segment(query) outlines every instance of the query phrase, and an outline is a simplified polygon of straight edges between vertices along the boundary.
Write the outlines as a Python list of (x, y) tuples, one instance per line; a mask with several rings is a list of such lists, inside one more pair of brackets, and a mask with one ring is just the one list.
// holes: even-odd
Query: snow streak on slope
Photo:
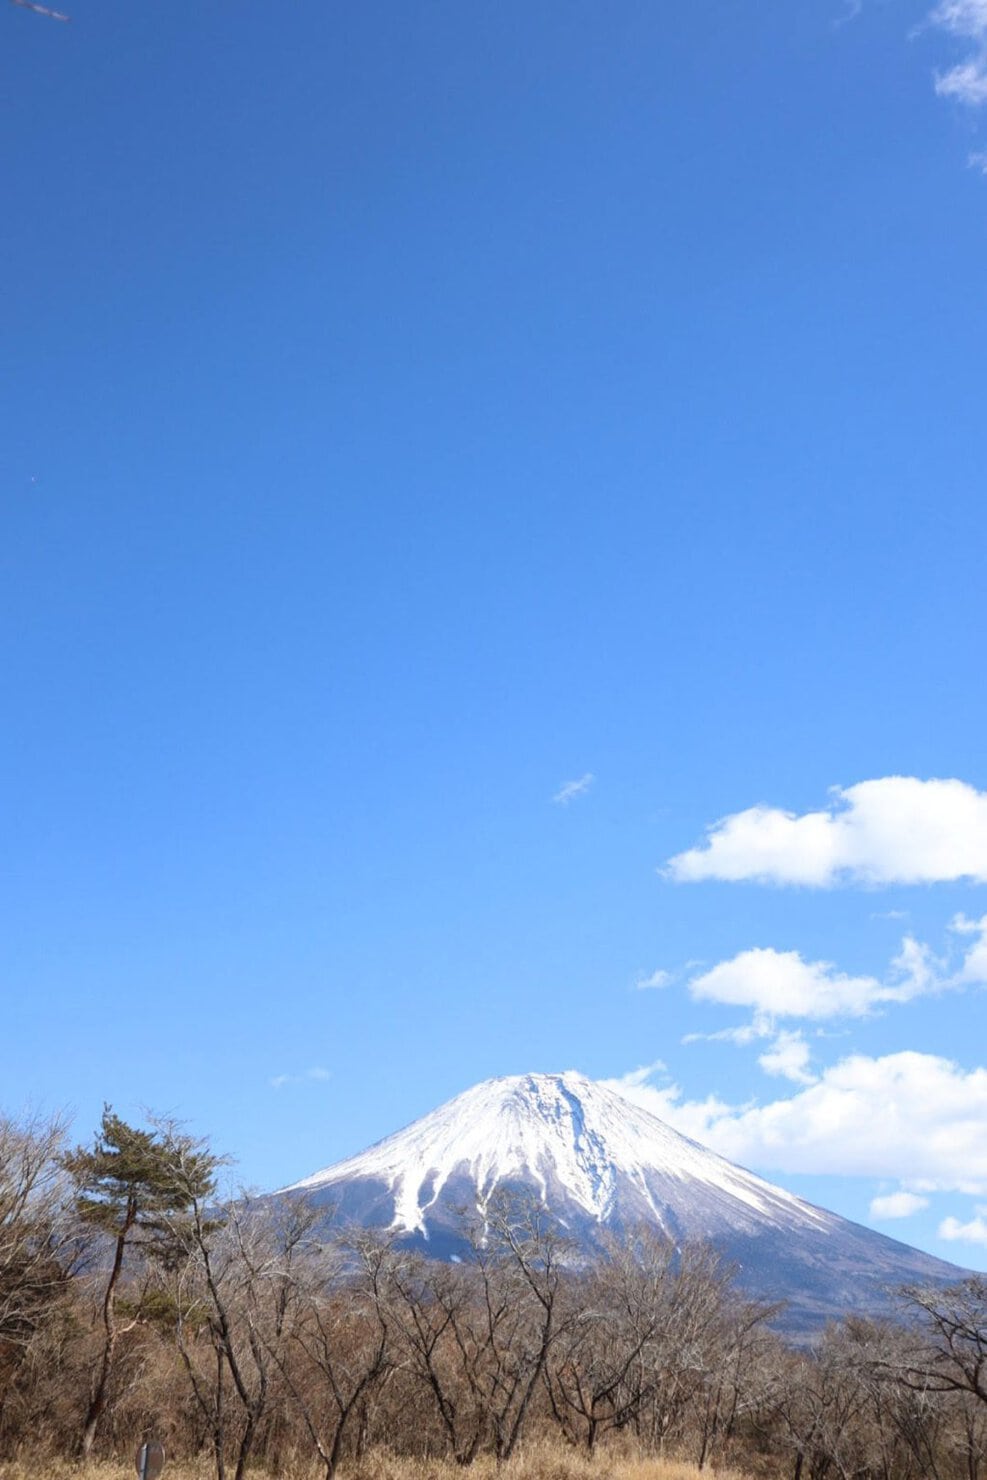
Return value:
[(498, 1184), (533, 1184), (547, 1204), (564, 1216), (576, 1212), (596, 1222), (652, 1219), (673, 1236), (703, 1237), (728, 1229), (822, 1230), (840, 1221), (717, 1156), (603, 1086), (573, 1072), (559, 1074), (514, 1076), (485, 1081), (361, 1154), (323, 1170), (285, 1190), (322, 1193), (341, 1183), (368, 1182), (384, 1186), (393, 1199), (393, 1227), (427, 1235), (427, 1220), (448, 1184), (472, 1186), (479, 1211)]

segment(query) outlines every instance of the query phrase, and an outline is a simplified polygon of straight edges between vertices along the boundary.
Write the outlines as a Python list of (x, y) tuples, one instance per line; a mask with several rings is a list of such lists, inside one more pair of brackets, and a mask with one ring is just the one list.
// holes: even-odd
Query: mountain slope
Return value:
[(463, 1212), (482, 1219), (487, 1202), (498, 1188), (536, 1193), (580, 1247), (589, 1253), (602, 1227), (618, 1230), (644, 1222), (658, 1227), (675, 1243), (708, 1238), (738, 1267), (738, 1280), (752, 1295), (789, 1301), (785, 1325), (802, 1332), (849, 1310), (877, 1314), (890, 1308), (888, 1288), (907, 1282), (935, 1282), (962, 1277), (963, 1271), (810, 1204), (723, 1159), (598, 1083), (571, 1073), (515, 1076), (485, 1081), (359, 1155), (329, 1167), (284, 1190), (333, 1209), (337, 1220), (400, 1230), (409, 1241), (442, 1258), (463, 1250)]

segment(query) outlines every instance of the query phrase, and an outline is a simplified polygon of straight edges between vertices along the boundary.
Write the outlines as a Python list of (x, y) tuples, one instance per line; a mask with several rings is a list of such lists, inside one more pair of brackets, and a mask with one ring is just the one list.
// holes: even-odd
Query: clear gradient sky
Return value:
[(987, 581), (987, 177), (987, 7), (982, 0), (805, 0), (465, 3), (64, 0), (71, 23), (0, 6), (3, 129), (0, 504), (2, 1107), (65, 1107), (87, 1138), (106, 1099), (124, 1116), (171, 1111), (234, 1156), (246, 1184), (275, 1187), (355, 1151), (485, 1076), (569, 1067), (621, 1084), (670, 1120), (806, 1196), (968, 1266), (987, 1267)]

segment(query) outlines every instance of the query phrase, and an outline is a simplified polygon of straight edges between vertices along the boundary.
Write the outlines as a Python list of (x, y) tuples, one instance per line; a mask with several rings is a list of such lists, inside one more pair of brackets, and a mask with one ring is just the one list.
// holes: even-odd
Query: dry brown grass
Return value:
[[(707, 1480), (711, 1471), (700, 1472), (692, 1465), (671, 1460), (628, 1458), (602, 1452), (594, 1458), (562, 1446), (532, 1445), (500, 1469), (492, 1458), (479, 1459), (468, 1469), (469, 1480), (696, 1480), (702, 1473)], [(340, 1480), (462, 1480), (463, 1470), (450, 1461), (429, 1461), (399, 1458), (378, 1451), (359, 1463), (340, 1468)], [(717, 1471), (717, 1480), (747, 1480), (736, 1471)]]
[[(736, 1470), (697, 1470), (693, 1465), (672, 1460), (629, 1458), (602, 1452), (593, 1458), (560, 1446), (532, 1445), (505, 1466), (498, 1467), (492, 1459), (479, 1459), (465, 1472), (466, 1480), (700, 1480), (750, 1480)], [(403, 1458), (378, 1450), (358, 1462), (352, 1461), (340, 1467), (339, 1480), (464, 1480), (464, 1470), (450, 1461)], [(39, 1464), (22, 1462), (0, 1467), (0, 1480), (133, 1480), (135, 1472), (131, 1465), (99, 1463), (81, 1467), (50, 1461)], [(162, 1480), (214, 1480), (215, 1471), (207, 1461), (198, 1465), (167, 1463)], [(308, 1463), (269, 1477), (261, 1470), (251, 1470), (251, 1480), (316, 1480), (324, 1472)]]

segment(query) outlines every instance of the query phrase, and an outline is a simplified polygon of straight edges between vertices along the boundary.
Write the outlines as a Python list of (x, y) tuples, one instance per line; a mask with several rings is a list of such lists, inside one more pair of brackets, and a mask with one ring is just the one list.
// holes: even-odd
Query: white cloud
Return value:
[(987, 37), (987, 0), (941, 0), (931, 15), (933, 22), (963, 37), (975, 39)]
[(929, 946), (918, 941), (913, 936), (907, 936), (902, 939), (901, 949), (891, 964), (893, 981), (885, 987), (882, 1001), (907, 1001), (924, 994), (934, 992), (954, 983), (946, 977), (946, 963), (936, 958)]
[(959, 780), (891, 776), (834, 789), (830, 805), (822, 811), (799, 815), (762, 804), (728, 816), (709, 828), (705, 842), (670, 859), (666, 874), (679, 883), (711, 879), (831, 887), (841, 883), (875, 885), (928, 883), (964, 879), (987, 883), (987, 794)]
[(565, 806), (578, 797), (584, 795), (591, 787), (595, 779), (593, 773), (588, 772), (577, 779), (564, 783), (552, 799), (554, 803)]
[(935, 77), (935, 91), (940, 96), (951, 97), (971, 107), (978, 107), (987, 102), (987, 56), (978, 56), (954, 67), (944, 73), (937, 73)]
[(684, 1101), (680, 1089), (673, 1083), (658, 1085), (651, 1083), (652, 1077), (666, 1074), (666, 1065), (660, 1060), (627, 1072), (618, 1078), (605, 1079), (602, 1083), (633, 1103), (647, 1110), (682, 1133), (708, 1145), (714, 1145), (709, 1136), (710, 1126), (736, 1113), (736, 1108), (712, 1094), (702, 1101)]
[(771, 1036), (774, 1025), (763, 1019), (757, 1018), (750, 1023), (731, 1027), (708, 1033), (695, 1032), (684, 1035), (681, 1040), (683, 1045), (698, 1042), (731, 1042), (741, 1046), (746, 1046), (759, 1039)]
[(870, 1202), (870, 1217), (879, 1221), (899, 1219), (909, 1217), (929, 1206), (929, 1198), (907, 1191), (901, 1190), (888, 1194), (876, 1196)]
[(987, 1220), (982, 1213), (965, 1223), (952, 1216), (943, 1220), (938, 1229), (939, 1237), (949, 1241), (961, 1241), (987, 1245)]
[[(663, 1060), (658, 1059), (627, 1073), (618, 1080), (603, 1081), (615, 1089), (619, 1086), (624, 1086), (630, 1091), (640, 1088), (651, 1089), (649, 1082), (656, 1074), (666, 1074), (666, 1065)], [(629, 1093), (626, 1097), (632, 1099), (634, 1095)]]
[(634, 983), (636, 990), (661, 989), (671, 984), (674, 978), (672, 973), (662, 969), (658, 969), (648, 975), (638, 978)]
[(932, 12), (930, 18), (931, 23), (972, 44), (974, 49), (964, 60), (945, 72), (936, 74), (936, 92), (974, 108), (987, 103), (987, 0), (942, 0)]
[(973, 937), (955, 971), (948, 960), (937, 958), (929, 946), (906, 935), (884, 979), (871, 975), (849, 975), (827, 961), (806, 961), (799, 952), (764, 947), (745, 950), (692, 978), (687, 987), (694, 1000), (750, 1009), (753, 1021), (712, 1032), (688, 1034), (682, 1042), (723, 1040), (743, 1045), (775, 1034), (777, 1019), (798, 1018), (815, 1021), (865, 1017), (884, 1006), (951, 989), (987, 984), (987, 916), (975, 921), (958, 914), (950, 924), (952, 934)]
[(772, 1017), (826, 1018), (839, 1015), (860, 1016), (868, 1011), (880, 992), (880, 984), (874, 977), (846, 977), (829, 962), (807, 962), (795, 951), (781, 952), (771, 948), (756, 948), (741, 952), (733, 958), (718, 964), (691, 982), (689, 986), (690, 994), (696, 999), (749, 1008)]
[(863, 1017), (883, 1003), (903, 1002), (941, 986), (929, 948), (907, 936), (892, 966), (893, 980), (886, 983), (871, 975), (849, 976), (827, 961), (806, 962), (797, 951), (780, 952), (772, 948), (751, 948), (701, 974), (688, 984), (692, 998), (748, 1008), (768, 1019), (795, 1017), (820, 1020), (836, 1017)]
[(777, 1035), (771, 1046), (759, 1056), (758, 1062), (765, 1073), (789, 1079), (796, 1083), (807, 1084), (814, 1083), (816, 1077), (809, 1069), (810, 1053), (809, 1046), (799, 1032), (783, 1031)]
[(327, 1082), (331, 1077), (330, 1070), (320, 1066), (315, 1066), (303, 1072), (294, 1074), (284, 1073), (271, 1077), (268, 1082), (271, 1088), (278, 1090), (289, 1085), (296, 1085), (308, 1082)]
[(966, 954), (955, 980), (964, 984), (987, 985), (987, 915), (976, 921), (967, 918), (961, 914), (955, 917), (950, 928), (956, 933), (973, 936), (974, 940)]
[(877, 1057), (854, 1054), (821, 1071), (818, 1080), (789, 1096), (763, 1104), (729, 1105), (713, 1096), (701, 1101), (686, 1100), (676, 1084), (654, 1085), (647, 1069), (608, 1082), (610, 1086), (687, 1135), (709, 1145), (729, 1159), (770, 1172), (858, 1175), (918, 1184), (926, 1190), (955, 1190), (974, 1195), (987, 1191), (987, 1068), (965, 1069), (947, 1059), (913, 1050)]

